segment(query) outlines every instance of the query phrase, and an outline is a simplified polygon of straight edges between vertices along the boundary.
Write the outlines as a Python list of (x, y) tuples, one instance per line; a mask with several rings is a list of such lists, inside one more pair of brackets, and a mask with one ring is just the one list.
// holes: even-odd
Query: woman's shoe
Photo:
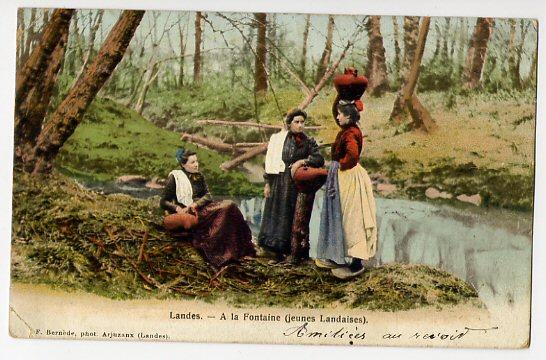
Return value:
[(341, 268), (332, 269), (331, 271), (334, 276), (340, 279), (347, 279), (355, 277), (364, 273), (365, 269), (360, 259), (353, 259), (352, 263), (348, 266), (340, 267)]
[(334, 276), (340, 279), (347, 279), (355, 277), (364, 273), (365, 269), (363, 268), (355, 272), (353, 272), (347, 267), (344, 267), (340, 268), (332, 269), (331, 271)]
[(339, 265), (336, 263), (330, 260), (315, 259), (315, 265), (320, 268), (329, 269), (335, 269), (340, 267), (342, 265)]

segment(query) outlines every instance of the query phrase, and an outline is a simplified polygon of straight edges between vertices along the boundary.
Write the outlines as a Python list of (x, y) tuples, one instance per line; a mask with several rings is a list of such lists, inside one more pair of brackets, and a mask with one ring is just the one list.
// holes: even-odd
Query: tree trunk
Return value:
[(441, 32), (439, 24), (439, 18), (435, 18), (435, 25), (434, 23), (435, 30), (436, 44), (432, 59), (432, 62), (436, 62), (440, 54), (441, 42)]
[(508, 50), (507, 48), (508, 54), (508, 69), (512, 87), (516, 89), (520, 89), (520, 84), (519, 69), (517, 68), (516, 61), (517, 54), (516, 53), (516, 47), (515, 43), (516, 39), (516, 19), (509, 19), (510, 30), (509, 35)]
[(411, 99), (408, 103), (408, 108), (411, 115), (414, 121), (409, 125), (412, 130), (421, 130), (428, 133), (435, 131), (437, 129), (437, 125), (426, 108), (421, 104), (417, 97), (418, 96), (413, 95)]
[(458, 70), (458, 74), (462, 74), (464, 70), (465, 52), (468, 41), (467, 23), (465, 19), (461, 17), (460, 22), (459, 45), (458, 49), (457, 60)]
[(35, 48), (20, 73), (17, 74), (15, 116), (15, 163), (22, 163), (31, 152), (41, 128), (54, 87), (64, 56), (68, 39), (70, 20), (75, 10), (63, 9), (54, 11), (50, 22), (44, 29), (42, 39)]
[(82, 65), (76, 78), (75, 82), (77, 82), (81, 76), (85, 71), (93, 54), (94, 50), (94, 46), (96, 35), (102, 21), (103, 13), (104, 15), (104, 10), (100, 9), (102, 10), (98, 10), (94, 20), (92, 21), (91, 17), (91, 13), (89, 14), (90, 20), (90, 27), (89, 34), (88, 45), (83, 61)]
[(267, 24), (268, 30), (268, 37), (269, 41), (268, 52), (268, 63), (269, 73), (271, 77), (275, 74), (276, 77), (278, 75), (277, 64), (277, 60), (278, 56), (277, 49), (279, 45), (277, 37), (277, 21), (276, 14), (272, 14), (270, 19)]
[(32, 8), (28, 26), (27, 31), (26, 40), (23, 53), (22, 64), (24, 64), (27, 60), (32, 50), (32, 44), (34, 41), (36, 36), (35, 32), (36, 20), (36, 8)]
[(142, 115), (144, 108), (146, 95), (151, 85), (158, 76), (159, 72), (159, 63), (156, 62), (150, 67), (146, 73), (146, 79), (142, 87), (138, 98), (135, 106), (135, 110), (138, 114)]
[(476, 89), (480, 84), (483, 68), (485, 61), (489, 40), (491, 36), (493, 27), (493, 18), (478, 18), (475, 26), (473, 35), (470, 41), (470, 45), (468, 50), (464, 76), (465, 81), (464, 86), (469, 89)]
[(426, 132), (431, 132), (436, 130), (437, 126), (429, 113), (414, 94), (418, 79), (423, 55), (430, 23), (430, 17), (424, 17), (420, 28), (415, 55), (407, 83), (405, 84), (403, 92), (404, 102), (407, 105), (413, 121), (410, 125), (411, 130), (422, 130)]
[(421, 64), (429, 28), (430, 24), (430, 17), (424, 17), (422, 23), (420, 27), (419, 32), (416, 49), (414, 57), (408, 77), (404, 87), (403, 92), (404, 101), (407, 102), (410, 100), (415, 90), (420, 71), (420, 66)]
[(318, 84), (321, 79), (325, 74), (329, 64), (332, 51), (333, 34), (334, 24), (334, 19), (333, 15), (329, 15), (328, 20), (327, 33), (325, 47), (318, 65), (315, 78), (315, 84)]
[(307, 57), (308, 37), (310, 25), (310, 15), (308, 14), (307, 13), (306, 17), (303, 35), (302, 52), (302, 56), (300, 62), (300, 76), (305, 82), (306, 69)]
[(442, 44), (441, 57), (442, 61), (447, 61), (449, 57), (448, 40), (448, 39), (450, 35), (450, 24), (451, 18), (446, 16), (445, 21), (445, 26), (443, 35), (442, 40)]
[(432, 132), (438, 127), (426, 109), (414, 94), (418, 79), (427, 36), (430, 24), (430, 17), (424, 17), (419, 30), (413, 61), (409, 72), (404, 83), (401, 93), (402, 100), (396, 99), (395, 102), (395, 107), (397, 106), (397, 102), (403, 105), (402, 111), (407, 108), (412, 117), (413, 121), (410, 125), (411, 130), (422, 130), (426, 132)]
[[(538, 46), (538, 40), (536, 36), (535, 38), (535, 45), (533, 49), (532, 63), (531, 64), (529, 71), (528, 79), (530, 80), (531, 84), (536, 84), (537, 68)], [(538, 26), (534, 19), (533, 22), (533, 26), (535, 30), (535, 32), (538, 36)]]
[(180, 47), (180, 54), (179, 65), (178, 84), (178, 88), (182, 88), (184, 85), (184, 75), (185, 57), (185, 53), (186, 47), (184, 41), (184, 34), (180, 23), (179, 21), (178, 26), (180, 44), (179, 49)]
[(385, 56), (385, 49), (383, 43), (383, 39), (380, 30), (380, 16), (370, 16), (366, 25), (368, 33), (369, 41), (367, 56), (368, 58), (368, 64), (366, 70), (366, 75), (369, 80), (368, 87), (368, 91), (371, 96), (379, 97), (385, 93), (385, 91), (389, 89)]
[(201, 22), (202, 17), (201, 12), (196, 12), (195, 23), (195, 42), (194, 59), (193, 76), (193, 80), (194, 84), (200, 84), (202, 79), (201, 77), (201, 73), (202, 57), (201, 53), (202, 39), (202, 30), (201, 26), (202, 20)]
[(43, 12), (42, 27), (42, 31), (46, 27), (49, 21), (49, 13), (48, 9), (44, 9)]
[(254, 16), (257, 29), (257, 38), (255, 60), (255, 68), (254, 89), (256, 94), (264, 94), (267, 90), (268, 86), (267, 83), (266, 56), (267, 52), (266, 41), (267, 15), (264, 13), (255, 13)]
[(81, 121), (85, 112), (97, 93), (109, 77), (122, 58), (144, 14), (144, 11), (127, 10), (123, 12), (100, 49), (96, 58), (79, 80), (70, 90), (66, 97), (57, 108), (39, 135), (33, 155), (32, 173), (36, 174), (49, 172), (52, 167), (52, 163), (64, 143), (72, 134), (77, 126)]
[(406, 82), (408, 81), (409, 75), (415, 54), (419, 32), (419, 17), (410, 17), (406, 16), (404, 19), (404, 58), (402, 70), (403, 81), (401, 85), (394, 103), (393, 109), (390, 116), (390, 121), (400, 123), (406, 114), (406, 106), (403, 95), (403, 90)]
[(17, 28), (16, 43), (17, 41), (16, 48), (16, 68), (17, 72), (21, 68), (23, 63), (23, 59), (25, 39), (25, 30), (24, 9), (19, 8), (17, 14)]
[(394, 44), (395, 56), (393, 64), (393, 71), (395, 75), (395, 80), (398, 81), (400, 80), (401, 54), (401, 50), (399, 40), (399, 33), (398, 24), (396, 16), (393, 16), (392, 19), (393, 24)]
[(520, 74), (522, 57), (524, 52), (525, 39), (530, 25), (530, 21), (525, 19), (520, 19), (520, 40), (516, 48), (516, 52), (515, 73), (517, 75), (518, 83), (517, 89), (520, 90), (523, 88), (523, 82)]

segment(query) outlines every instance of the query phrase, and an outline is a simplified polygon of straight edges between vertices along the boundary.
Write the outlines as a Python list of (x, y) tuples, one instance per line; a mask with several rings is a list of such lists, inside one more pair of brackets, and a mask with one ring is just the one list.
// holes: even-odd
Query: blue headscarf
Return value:
[(180, 162), (181, 164), (184, 155), (185, 153), (186, 152), (184, 148), (178, 148), (175, 156), (179, 164)]

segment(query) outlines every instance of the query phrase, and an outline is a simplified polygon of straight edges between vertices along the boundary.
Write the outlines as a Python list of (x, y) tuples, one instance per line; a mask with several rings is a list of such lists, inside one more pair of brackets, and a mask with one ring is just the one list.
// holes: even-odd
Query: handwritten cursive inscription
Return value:
[(317, 331), (310, 329), (309, 323), (307, 321), (301, 325), (288, 328), (282, 334), (287, 337), (293, 336), (300, 338), (304, 337), (309, 338), (335, 338), (339, 339), (360, 340), (364, 340), (366, 337), (366, 333), (358, 328), (358, 326), (354, 326), (354, 330), (345, 327), (341, 327), (336, 330), (324, 331)]

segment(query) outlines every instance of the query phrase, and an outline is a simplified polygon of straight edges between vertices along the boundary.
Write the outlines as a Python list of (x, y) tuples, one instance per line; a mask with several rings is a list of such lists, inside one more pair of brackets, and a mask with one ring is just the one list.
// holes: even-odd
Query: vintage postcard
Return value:
[(352, 15), (45, 8), (19, 8), (17, 22), (12, 230), (9, 330), (16, 338), (390, 346), (477, 348), (527, 348), (530, 342), (538, 22), (528, 18), (454, 17)]

